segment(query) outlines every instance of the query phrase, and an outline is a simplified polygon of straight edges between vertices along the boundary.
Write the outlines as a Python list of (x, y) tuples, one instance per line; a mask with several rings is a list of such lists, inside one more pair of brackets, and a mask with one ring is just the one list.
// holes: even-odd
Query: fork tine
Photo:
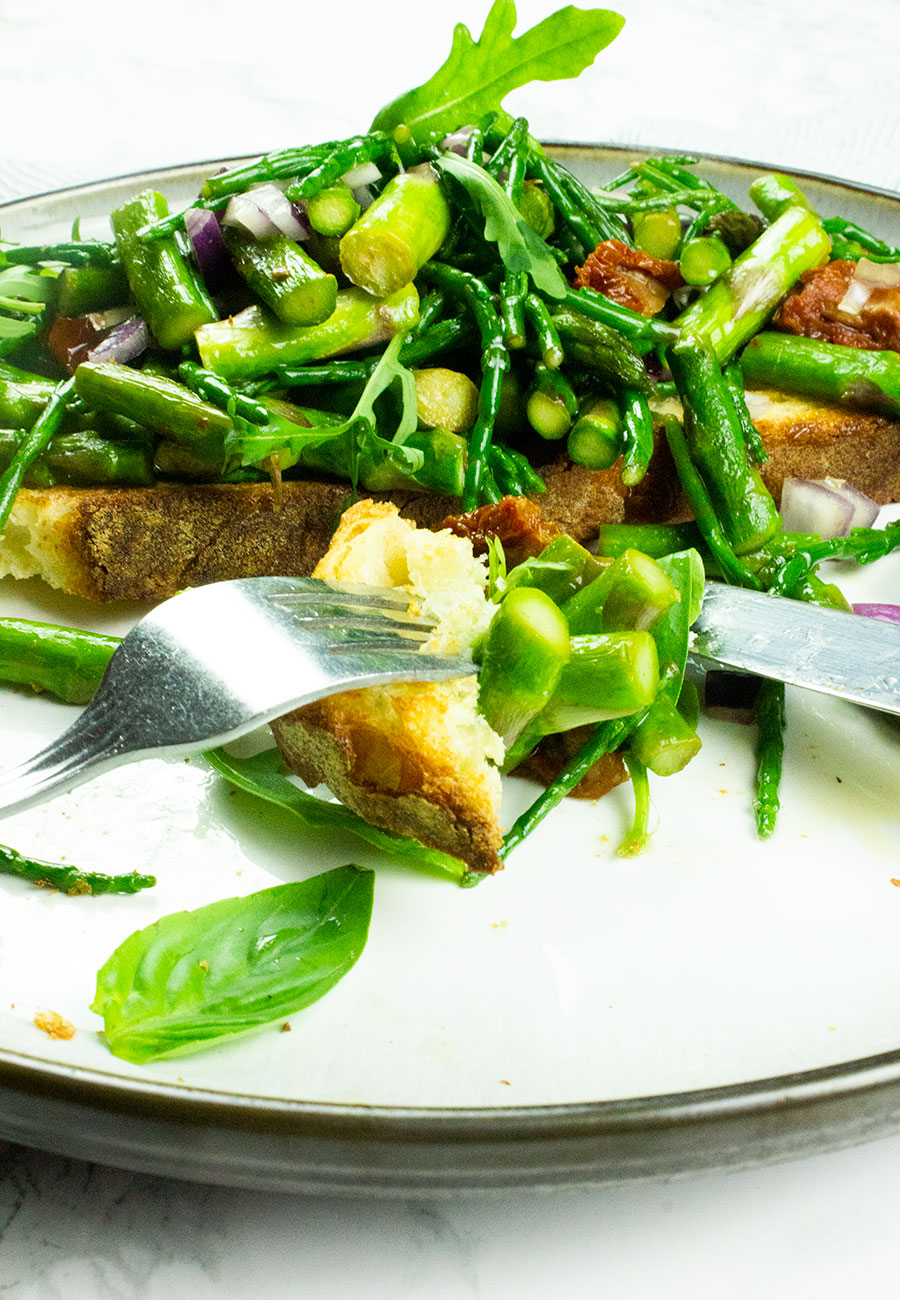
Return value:
[(387, 638), (399, 637), (424, 643), (433, 632), (435, 625), (428, 623), (420, 623), (393, 620), (377, 614), (357, 614), (344, 611), (336, 611), (332, 614), (316, 612), (306, 614), (296, 614), (293, 621), (306, 629), (323, 632), (349, 630), (371, 631)]
[(298, 581), (298, 588), (270, 594), (268, 600), (287, 606), (326, 600), (344, 605), (363, 605), (369, 608), (380, 607), (398, 610), (408, 610), (414, 599), (410, 594), (390, 588), (368, 587), (362, 584), (331, 582), (312, 579)]

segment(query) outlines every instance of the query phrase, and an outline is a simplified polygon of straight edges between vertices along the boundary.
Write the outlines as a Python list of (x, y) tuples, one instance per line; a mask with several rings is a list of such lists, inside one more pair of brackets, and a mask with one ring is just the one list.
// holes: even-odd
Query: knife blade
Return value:
[(900, 626), (880, 620), (714, 582), (707, 582), (701, 612), (692, 629), (691, 655), (713, 662), (700, 665), (709, 668), (719, 664), (834, 696), (900, 716)]

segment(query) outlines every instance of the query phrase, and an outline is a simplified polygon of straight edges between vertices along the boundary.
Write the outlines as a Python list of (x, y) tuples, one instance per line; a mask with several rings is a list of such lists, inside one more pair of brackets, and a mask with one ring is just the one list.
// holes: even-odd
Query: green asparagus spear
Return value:
[(724, 382), (718, 365), (711, 351), (701, 344), (685, 341), (673, 346), (669, 352), (669, 363), (681, 397), (685, 414), (684, 429), (692, 459), (700, 470), (722, 528), (733, 550), (739, 555), (758, 548), (780, 528), (780, 518), (776, 507), (756, 468), (749, 463), (740, 424), (731, 394)]
[(634, 215), (633, 220), (635, 247), (656, 258), (668, 260), (674, 258), (682, 241), (682, 226), (675, 207), (668, 206), (660, 211)]
[(54, 393), (56, 386), (54, 382), (4, 363), (0, 363), (0, 426), (17, 429), (26, 429), (32, 426)]
[(650, 632), (630, 631), (571, 636), (570, 640), (571, 654), (561, 673), (553, 696), (534, 721), (546, 735), (583, 725), (630, 715), (649, 706), (656, 695), (659, 685), (659, 665), (656, 644)]
[(506, 579), (507, 590), (512, 591), (520, 585), (540, 589), (557, 605), (561, 605), (603, 572), (604, 564), (564, 532), (547, 545), (538, 556), (526, 560), (514, 568)]
[[(152, 452), (148, 442), (115, 442), (88, 429), (56, 435), (33, 461), (23, 481), (24, 486), (52, 486), (56, 484), (91, 486), (102, 484), (115, 484), (133, 486), (150, 486), (154, 481)], [(0, 429), (0, 469), (6, 470), (13, 461), (23, 438), (22, 431)]]
[(602, 573), (566, 602), (563, 608), (573, 635), (588, 634), (602, 631), (649, 630), (653, 624), (679, 597), (678, 590), (655, 560), (637, 551), (625, 550)]
[(793, 204), (734, 262), (730, 271), (719, 279), (674, 322), (686, 339), (706, 344), (720, 363), (724, 363), (760, 329), (801, 274), (818, 266), (828, 259), (831, 243), (816, 214)]
[(418, 319), (418, 293), (411, 283), (385, 299), (376, 298), (357, 287), (339, 291), (334, 312), (325, 322), (310, 326), (287, 326), (256, 307), (250, 307), (233, 317), (204, 326), (197, 331), (196, 340), (202, 363), (205, 368), (230, 381), (256, 378), (281, 366), (296, 366), (377, 345), (412, 327)]
[[(589, 370), (607, 383), (616, 387), (626, 386), (638, 391), (649, 392), (652, 386), (640, 358), (629, 341), (614, 327), (591, 317), (584, 312), (566, 306), (552, 312), (552, 320), (557, 330), (567, 359)], [(574, 299), (580, 309), (584, 302), (579, 296)]]
[(350, 281), (374, 295), (383, 297), (395, 293), (415, 278), (421, 268), (438, 250), (449, 232), (450, 212), (436, 171), (429, 163), (393, 177), (376, 201), (369, 207), (343, 237), (340, 246), (341, 265)]
[(119, 306), (130, 301), (130, 291), (124, 269), (119, 261), (106, 266), (89, 265), (76, 267), (66, 267), (59, 276), (56, 309), (59, 315), (69, 317)]
[(150, 429), (185, 446), (201, 457), (213, 457), (221, 452), (225, 437), (234, 426), (230, 417), (216, 406), (202, 400), (187, 387), (167, 378), (113, 363), (86, 363), (79, 366), (74, 377), (75, 392), (91, 407), (127, 416)]
[(771, 222), (775, 221), (793, 205), (812, 211), (811, 206), (805, 195), (791, 179), (783, 174), (774, 173), (759, 177), (749, 187), (749, 195), (764, 217)]
[(340, 238), (348, 231), (360, 215), (360, 206), (346, 184), (340, 183), (322, 190), (308, 200), (306, 215), (312, 229), (327, 238)]
[(223, 225), (223, 234), (226, 246), (236, 270), (258, 297), (286, 324), (302, 326), (314, 325), (328, 319), (335, 307), (338, 289), (335, 276), (328, 274), (293, 240), (282, 234), (259, 240), (237, 226)]
[(633, 731), (629, 741), (629, 749), (647, 767), (657, 775), (668, 776), (680, 772), (701, 748), (700, 740), (693, 725), (683, 717), (675, 703), (668, 695), (660, 693), (641, 724)]
[(456, 434), (471, 429), (476, 421), (478, 410), (478, 389), (466, 375), (458, 371), (438, 367), (415, 370), (414, 375), (418, 419), (421, 427), (443, 429)]
[(763, 385), (855, 407), (869, 408), (894, 416), (900, 415), (900, 354), (887, 350), (876, 351), (849, 347), (808, 338), (766, 331), (752, 339), (741, 355), (740, 362), (745, 382), (750, 386)]
[(19, 490), (33, 462), (45, 449), (57, 432), (72, 392), (74, 380), (70, 379), (57, 386), (33, 427), (22, 440), (13, 460), (0, 478), (0, 533), (5, 525)]
[(505, 596), (484, 639), (479, 677), (479, 709), (507, 747), (550, 700), (570, 653), (568, 627), (565, 618), (553, 600), (540, 589), (518, 585)]
[(593, 403), (579, 418), (570, 431), (567, 442), (567, 453), (572, 461), (594, 470), (604, 470), (611, 467), (622, 452), (622, 424), (618, 405), (610, 399), (602, 399)]
[(138, 238), (138, 232), (146, 223), (167, 216), (168, 208), (165, 198), (156, 192), (147, 191), (113, 211), (110, 218), (120, 259), (124, 267), (133, 296), (152, 333), (163, 348), (176, 350), (189, 343), (196, 328), (216, 320), (216, 311), (173, 237), (149, 243)]
[(120, 639), (84, 631), (20, 619), (2, 619), (0, 623), (0, 680), (29, 686), (38, 691), (48, 691), (69, 704), (85, 704), (92, 698), (114, 651)]

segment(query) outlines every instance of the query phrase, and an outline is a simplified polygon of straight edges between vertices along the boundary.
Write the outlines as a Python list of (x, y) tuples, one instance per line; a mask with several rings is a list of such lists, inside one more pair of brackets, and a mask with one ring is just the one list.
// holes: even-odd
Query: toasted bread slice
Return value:
[[(309, 786), (325, 784), (338, 798), (372, 824), (412, 836), (463, 861), (474, 871), (491, 872), (500, 868), (500, 778), (497, 766), (503, 755), (503, 744), (477, 710), (477, 678), (471, 676), (439, 683), (403, 683), (346, 692), (292, 712), (273, 723), (275, 739), (289, 767)], [(313, 571), (316, 577), (399, 588), (408, 591), (423, 614), (437, 622), (437, 629), (422, 649), (439, 653), (466, 652), (490, 621), (493, 607), (487, 599), (485, 562), (475, 558), (470, 543), (445, 531), (429, 532), (401, 518), (397, 506), (365, 500), (351, 507), (343, 516), (328, 552)]]
[[(97, 601), (163, 599), (183, 588), (222, 579), (276, 573), (307, 575), (325, 553), (349, 494), (348, 484), (298, 479), (283, 483), (279, 502), (270, 484), (212, 485), (161, 484), (150, 488), (74, 488), (24, 489), (19, 494), (0, 543), (0, 576), (41, 577), (56, 588)], [(900, 421), (761, 390), (748, 393), (748, 404), (770, 455), (762, 474), (778, 501), (785, 476), (844, 478), (881, 505), (900, 499)], [(664, 441), (659, 439), (649, 472), (637, 487), (624, 488), (617, 468), (592, 472), (563, 458), (542, 470), (548, 491), (536, 497), (545, 519), (580, 540), (591, 539), (604, 523), (674, 521), (691, 517)], [(403, 516), (426, 528), (439, 528), (444, 518), (459, 511), (459, 500), (435, 493), (394, 492), (389, 495)], [(658, 409), (681, 410), (676, 401)]]

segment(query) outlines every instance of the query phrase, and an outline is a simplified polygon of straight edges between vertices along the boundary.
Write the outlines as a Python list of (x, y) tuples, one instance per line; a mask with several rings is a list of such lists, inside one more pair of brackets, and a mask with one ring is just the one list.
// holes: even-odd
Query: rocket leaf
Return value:
[(565, 297), (568, 286), (547, 245), (521, 216), (511, 199), (491, 175), (475, 163), (452, 153), (445, 153), (435, 161), (438, 167), (452, 176), (462, 185), (485, 220), (484, 238), (495, 243), (508, 273), (524, 272), (530, 276), (536, 288), (555, 300)]
[(455, 27), (450, 55), (429, 81), (399, 97), (379, 111), (371, 127), (388, 132), (405, 123), (418, 143), (438, 138), (498, 110), (505, 95), (534, 80), (559, 80), (577, 77), (618, 34), (625, 20), (619, 15), (606, 9), (581, 10), (571, 5), (559, 10), (517, 38), (513, 36), (516, 20), (514, 0), (494, 0), (480, 38), (476, 41), (463, 23)]

